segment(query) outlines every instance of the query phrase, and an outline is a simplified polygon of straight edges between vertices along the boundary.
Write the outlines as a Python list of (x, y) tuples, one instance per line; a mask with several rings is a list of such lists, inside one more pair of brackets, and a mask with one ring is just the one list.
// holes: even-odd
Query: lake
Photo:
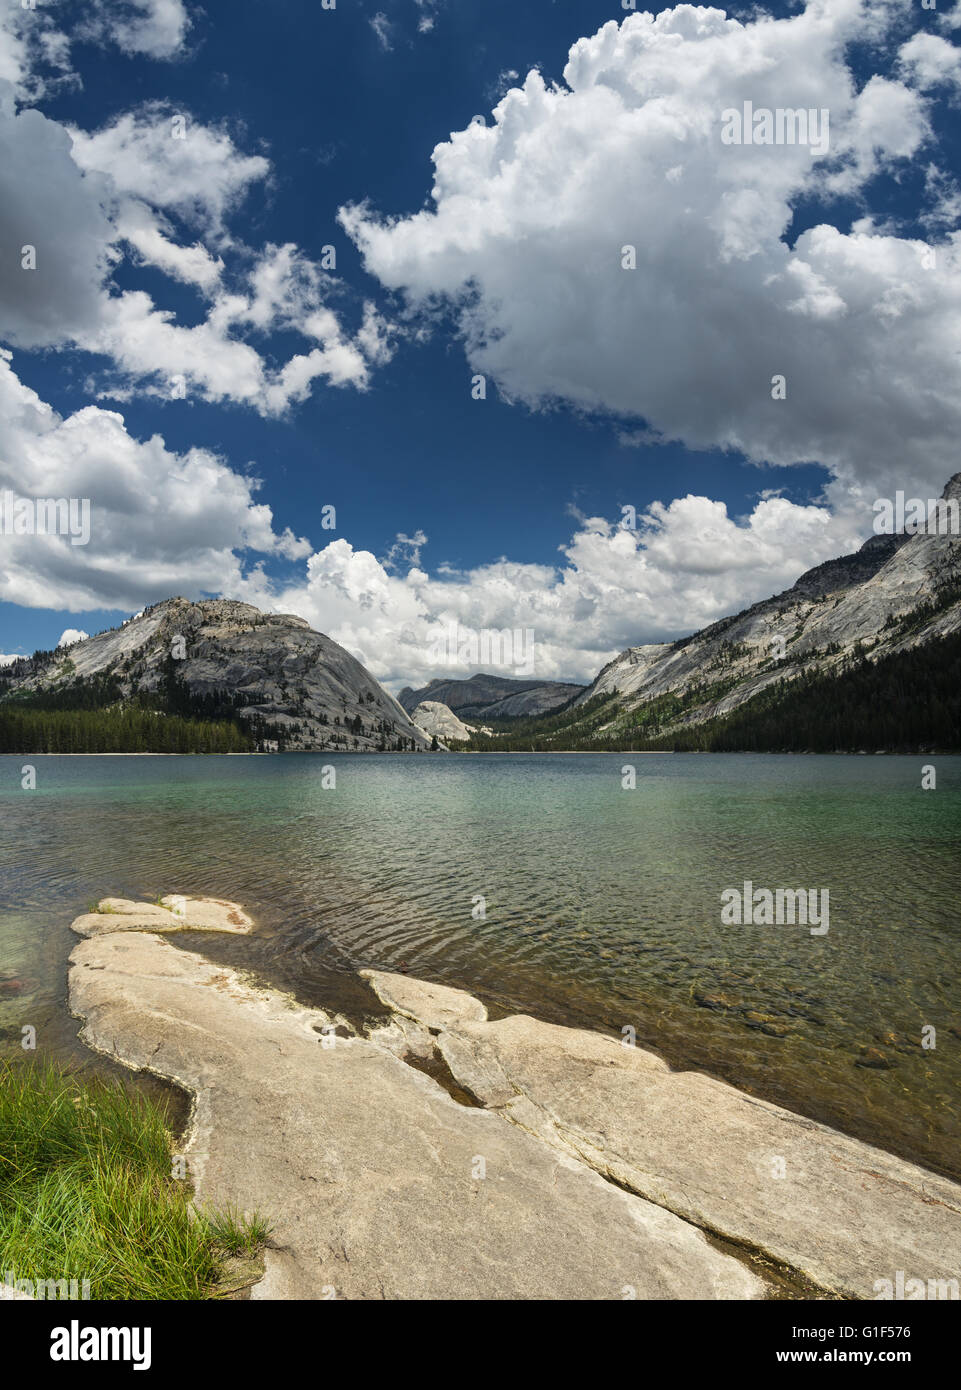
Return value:
[[(0, 757), (0, 1052), (21, 1058), (21, 1027), (36, 1027), (39, 1053), (101, 1066), (80, 1044), (65, 1002), (71, 919), (103, 895), (153, 899), (170, 891), (237, 898), (259, 923), (251, 939), (178, 937), (181, 942), (357, 1019), (377, 1009), (355, 968), (376, 966), (468, 988), (498, 1013), (517, 1011), (636, 1038), (678, 1066), (692, 1066), (951, 1175), (961, 1178), (961, 758), (936, 757), (937, 790), (921, 790), (922, 757), (632, 754), (209, 757)], [(803, 925), (725, 925), (720, 894), (747, 881), (756, 888), (830, 890), (830, 926), (819, 936)], [(21, 767), (36, 767), (37, 789), (21, 790)], [(636, 767), (636, 788), (622, 787), (624, 765)]]

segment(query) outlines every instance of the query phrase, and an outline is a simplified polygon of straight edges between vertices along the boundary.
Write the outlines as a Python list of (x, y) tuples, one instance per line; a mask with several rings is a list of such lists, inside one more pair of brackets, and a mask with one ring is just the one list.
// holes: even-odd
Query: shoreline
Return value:
[(166, 752), (93, 752), (75, 753), (31, 752), (0, 752), (0, 757), (38, 758), (43, 757), (74, 758), (114, 757), (119, 758), (273, 758), (291, 756), (362, 757), (393, 757), (406, 759), (437, 756), (462, 757), (495, 755), (504, 757), (517, 756), (608, 756), (697, 757), (712, 756), (728, 758), (745, 757), (880, 757), (900, 758), (937, 757), (961, 757), (961, 750), (924, 749), (913, 752), (886, 750), (834, 750), (830, 751), (766, 750), (719, 750), (587, 749), (513, 750), (492, 748), (468, 750), (420, 750), (416, 753), (367, 750), (329, 749), (291, 750), (270, 753), (258, 751), (204, 753)]
[[(346, 1273), (361, 1280), (352, 1297), (371, 1297), (369, 1279), (390, 1285), (392, 1297), (449, 1297), (466, 1201), (486, 1203), (491, 1252), (512, 1249), (514, 1296), (610, 1297), (571, 1268), (567, 1295), (541, 1289), (541, 1261), (571, 1260), (570, 1230), (596, 1219), (609, 1231), (616, 1259), (643, 1270), (641, 1297), (777, 1297), (756, 1261), (775, 1262), (787, 1297), (874, 1297), (873, 1284), (916, 1262), (919, 1247), (938, 1279), (956, 1279), (961, 1268), (961, 1185), (699, 1072), (674, 1071), (655, 1053), (591, 1032), (515, 1014), (492, 1021), (480, 1000), (462, 990), (378, 971), (359, 971), (390, 1014), (361, 1029), (162, 939), (167, 930), (222, 930), (223, 912), (247, 914), (220, 899), (220, 924), (204, 917), (200, 899), (189, 901), (190, 923), (172, 923), (164, 908), (115, 900), (109, 912), (78, 917), (73, 930), (85, 938), (70, 955), (70, 1009), (83, 1023), (81, 1038), (91, 1049), (173, 1081), (193, 1096), (189, 1152), (200, 1197), (265, 1208), (296, 1241), (282, 1257), (269, 1251), (264, 1288), (253, 1297), (316, 1297), (317, 1251), (353, 1246)], [(418, 1292), (393, 1246), (368, 1237), (372, 1209), (388, 1226), (402, 1222), (435, 1249), (436, 1268)], [(465, 1189), (462, 1147), (482, 1157), (495, 1139), (510, 1178), (502, 1191), (475, 1177)], [(541, 1188), (544, 1162), (569, 1174), (568, 1207), (547, 1218)], [(354, 1151), (365, 1173), (375, 1150), (394, 1176), (389, 1182), (364, 1180), (358, 1193), (342, 1154)], [(286, 1118), (283, 1150), (271, 1148), (274, 1125), (262, 1113), (265, 1088)], [(613, 1193), (629, 1206), (629, 1229), (651, 1246), (644, 1255), (625, 1235), (625, 1210), (610, 1205)], [(261, 1158), (252, 1173), (232, 1149), (252, 1143)], [(317, 1182), (335, 1201), (304, 1202), (305, 1185)], [(211, 1056), (189, 1040), (202, 1035), (215, 1039)], [(504, 1297), (497, 1284), (469, 1296)], [(299, 1170), (292, 1189), (277, 1167)], [(683, 1279), (673, 1260), (682, 1247), (686, 1252)], [(705, 1255), (708, 1237), (730, 1245)], [(772, 1154), (784, 1162), (783, 1174), (769, 1171)], [(305, 1124), (302, 1107), (319, 1109)], [(516, 1244), (518, 1224), (530, 1243)], [(367, 1102), (358, 1115), (358, 1086)]]

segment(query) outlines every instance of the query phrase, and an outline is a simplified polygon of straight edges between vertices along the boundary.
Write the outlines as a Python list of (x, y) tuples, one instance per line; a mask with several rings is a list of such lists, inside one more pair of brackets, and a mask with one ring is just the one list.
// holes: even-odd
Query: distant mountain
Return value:
[[(956, 665), (961, 629), (961, 537), (931, 530), (871, 537), (857, 552), (811, 568), (788, 590), (676, 642), (629, 647), (605, 667), (568, 710), (527, 722), (514, 733), (496, 737), (493, 745), (560, 749), (567, 747), (742, 747), (957, 746), (961, 732), (951, 724), (959, 700), (940, 677)], [(942, 497), (961, 504), (961, 472), (950, 480)], [(845, 710), (844, 718), (832, 716), (831, 703)]]
[(542, 714), (564, 704), (585, 690), (583, 685), (562, 682), (528, 681), (481, 674), (477, 674), (467, 679), (435, 679), (419, 690), (405, 688), (399, 693), (398, 701), (409, 714), (425, 701), (444, 704), (458, 716), (494, 719)]
[[(435, 680), (394, 700), (350, 653), (297, 617), (265, 614), (241, 602), (167, 599), (118, 628), (53, 652), (40, 652), (0, 668), (0, 751), (14, 752), (299, 750), (415, 751), (467, 729), (473, 747), (539, 749), (584, 748), (955, 748), (961, 746), (961, 537), (930, 530), (872, 537), (856, 552), (810, 569), (788, 590), (676, 642), (629, 647), (603, 669), (589, 687), (479, 675), (463, 681)], [(510, 732), (484, 737), (464, 721), (515, 716)], [(944, 499), (961, 504), (961, 472), (945, 488)]]
[(110, 751), (77, 745), (118, 741), (145, 745), (123, 751), (235, 751), (256, 747), (292, 750), (411, 751), (430, 747), (430, 741), (401, 707), (352, 655), (297, 616), (265, 614), (249, 604), (228, 600), (192, 602), (177, 597), (154, 605), (120, 627), (62, 649), (15, 662), (0, 671), (0, 747), (13, 751), (44, 751), (7, 745), (41, 738), (60, 744), (49, 751)]
[(426, 701), (418, 705), (411, 715), (412, 722), (430, 738), (435, 738), (443, 744), (453, 741), (467, 741), (475, 731), (474, 726), (466, 725), (442, 702)]

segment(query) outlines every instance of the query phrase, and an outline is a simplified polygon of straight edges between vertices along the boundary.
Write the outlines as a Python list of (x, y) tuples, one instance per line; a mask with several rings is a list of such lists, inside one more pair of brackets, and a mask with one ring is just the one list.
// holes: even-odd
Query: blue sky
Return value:
[[(25, 299), (20, 266), (0, 281), (9, 308), (0, 323), (11, 379), (0, 403), (3, 486), (20, 494), (90, 496), (92, 543), (0, 535), (0, 652), (52, 646), (67, 627), (94, 632), (169, 594), (232, 596), (308, 617), (394, 686), (434, 675), (429, 636), (438, 623), (534, 629), (546, 677), (586, 678), (624, 644), (674, 637), (791, 583), (802, 570), (870, 535), (872, 500), (899, 487), (941, 491), (957, 437), (957, 110), (961, 79), (953, 11), (848, 0), (720, 14), (685, 6), (646, 18), (592, 0), (352, 0), (325, 11), (317, 1), (99, 0), (84, 9), (53, 3), (7, 17), (0, 80), (12, 181), (4, 250), (34, 241), (41, 259)], [(759, 105), (831, 109), (832, 149), (826, 160), (794, 148), (723, 149), (713, 128), (723, 108), (749, 98)], [(788, 399), (772, 403), (770, 382), (786, 370)], [(641, 519), (636, 532), (617, 528), (628, 503)], [(487, 399), (471, 399), (474, 373), (487, 376)], [(621, 245), (635, 244), (637, 269), (622, 269)], [(282, 373), (314, 352), (305, 380)], [(446, 144), (434, 197), (431, 152)], [(336, 531), (321, 528), (322, 507), (336, 506)], [(332, 245), (336, 270), (319, 269)]]

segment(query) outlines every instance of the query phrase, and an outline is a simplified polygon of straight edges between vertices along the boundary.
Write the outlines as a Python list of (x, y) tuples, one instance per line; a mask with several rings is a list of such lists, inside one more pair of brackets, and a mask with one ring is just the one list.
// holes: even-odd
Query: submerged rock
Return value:
[(879, 1049), (874, 1047), (863, 1047), (861, 1056), (856, 1059), (855, 1065), (866, 1068), (880, 1070), (892, 1069), (897, 1064)]
[(693, 993), (694, 1000), (699, 1006), (717, 1011), (726, 1011), (738, 1009), (742, 1006), (742, 1001), (734, 995), (721, 991), (704, 991), (696, 988)]
[(744, 1017), (748, 1026), (763, 1032), (769, 1036), (780, 1037), (786, 1036), (793, 1031), (790, 1024), (773, 1016), (763, 1014), (752, 1010), (744, 1012)]

